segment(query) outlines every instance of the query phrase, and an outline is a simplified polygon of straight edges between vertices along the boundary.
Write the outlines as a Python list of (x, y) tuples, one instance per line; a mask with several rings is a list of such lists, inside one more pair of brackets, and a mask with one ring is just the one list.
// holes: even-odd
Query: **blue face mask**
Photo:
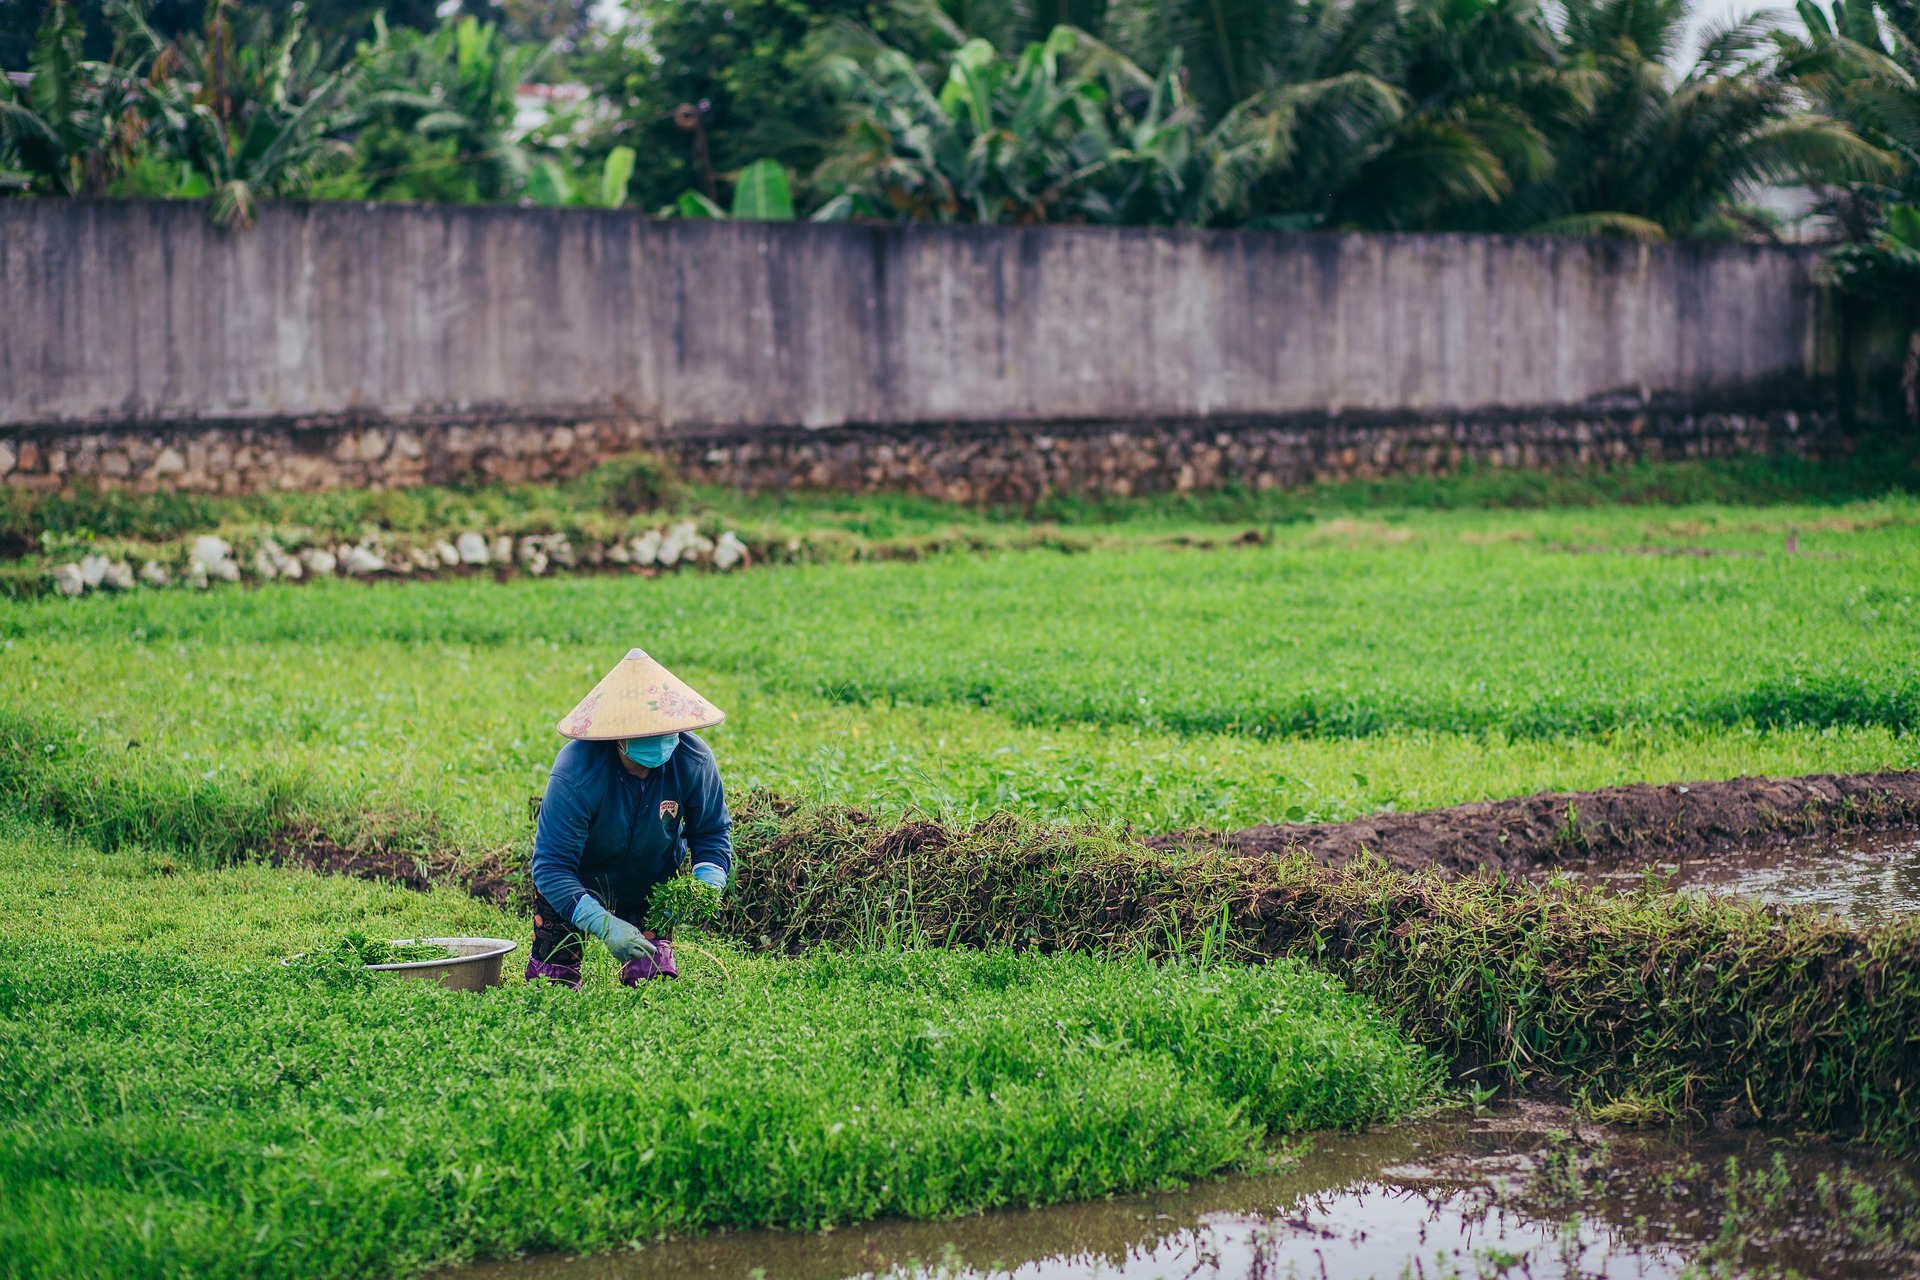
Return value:
[(677, 747), (679, 737), (678, 732), (662, 735), (624, 740), (622, 750), (627, 759), (637, 765), (649, 768), (659, 767), (669, 760)]

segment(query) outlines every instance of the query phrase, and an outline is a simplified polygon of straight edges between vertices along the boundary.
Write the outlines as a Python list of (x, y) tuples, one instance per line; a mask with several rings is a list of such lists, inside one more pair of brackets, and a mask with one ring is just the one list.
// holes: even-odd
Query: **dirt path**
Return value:
[(1522, 872), (1569, 857), (1600, 858), (1648, 852), (1697, 852), (1777, 838), (1920, 825), (1920, 771), (1775, 779), (1762, 777), (1658, 786), (1641, 784), (1575, 793), (1550, 793), (1406, 814), (1387, 813), (1338, 824), (1263, 824), (1227, 834), (1194, 829), (1150, 838), (1147, 843), (1158, 848), (1217, 846), (1248, 854), (1280, 854), (1295, 848), (1324, 863), (1341, 864), (1368, 849), (1404, 871), (1438, 868), (1457, 875), (1484, 869)]

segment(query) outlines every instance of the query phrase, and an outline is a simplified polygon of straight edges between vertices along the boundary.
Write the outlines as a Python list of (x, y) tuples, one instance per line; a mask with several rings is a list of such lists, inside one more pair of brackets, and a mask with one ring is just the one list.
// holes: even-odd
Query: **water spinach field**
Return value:
[[(1890, 1182), (1919, 1140), (1920, 921), (1860, 921), (1671, 889), (1657, 874), (1598, 891), (1543, 875), (1486, 876), (1238, 843), (1227, 834), (1268, 822), (1300, 828), (1563, 791), (1837, 774), (1761, 812), (1769, 835), (1911, 822), (1904, 775), (1920, 768), (1920, 508), (1911, 499), (1448, 510), (1431, 505), (1339, 510), (1137, 504), (1040, 523), (877, 499), (807, 505), (681, 494), (757, 550), (745, 569), (713, 571), (480, 572), (36, 596), (0, 603), (0, 1275), (400, 1276), (471, 1259), (604, 1251), (726, 1230), (934, 1219), (1173, 1188), (1220, 1173), (1283, 1178), (1323, 1132), (1400, 1124), (1521, 1095), (1567, 1105), (1567, 1123), (1826, 1136), (1896, 1170), (1850, 1202), (1847, 1248), (1898, 1271), (1916, 1201)], [(737, 871), (719, 922), (681, 947), (682, 980), (625, 990), (598, 949), (579, 993), (518, 980), (530, 934), (529, 808), (560, 744), (553, 723), (631, 646), (643, 646), (729, 712), (709, 738), (733, 803)], [(476, 995), (282, 959), (348, 935), (512, 938), (508, 983)], [(406, 525), (363, 494), (304, 509), (96, 507), (97, 545), (291, 520)], [(1673, 1255), (1735, 1275), (1771, 1265), (1749, 1182), (1730, 1176), (1743, 1236)], [(446, 527), (546, 517), (427, 490), (409, 517)], [(1564, 800), (1547, 802), (1542, 859), (1593, 851), (1602, 834)]]

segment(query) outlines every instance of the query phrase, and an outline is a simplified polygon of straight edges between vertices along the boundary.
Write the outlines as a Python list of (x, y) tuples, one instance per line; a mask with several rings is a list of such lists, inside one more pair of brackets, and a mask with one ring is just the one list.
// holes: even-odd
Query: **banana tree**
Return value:
[(0, 71), (0, 190), (75, 196), (104, 194), (113, 177), (130, 162), (140, 143), (144, 123), (137, 108), (142, 91), (137, 76), (122, 66), (81, 59), (83, 27), (75, 7), (66, 0), (53, 0), (39, 29), (24, 86)]
[(265, 11), (244, 12), (238, 27), (232, 17), (237, 0), (211, 0), (203, 33), (165, 42), (129, 11), (132, 27), (147, 44), (153, 68), (144, 85), (145, 106), (156, 139), (200, 174), (211, 188), (210, 217), (229, 229), (252, 224), (260, 198), (306, 194), (318, 181), (353, 164), (353, 147), (339, 135), (351, 122), (347, 106), (359, 68), (351, 63), (328, 71), (324, 51), (304, 36), (298, 17), (279, 30)]
[(407, 28), (390, 29), (376, 18), (376, 40), (360, 54), (364, 73), (356, 88), (353, 110), (362, 119), (381, 120), (426, 139), (449, 141), (458, 162), (470, 168), (481, 199), (505, 199), (517, 196), (533, 182), (541, 184), (534, 195), (546, 194), (563, 203), (554, 171), (541, 163), (552, 158), (523, 136), (516, 122), (516, 93), (551, 65), (563, 46), (559, 40), (543, 45), (516, 43), (503, 36), (496, 25), (465, 16), (427, 33)]

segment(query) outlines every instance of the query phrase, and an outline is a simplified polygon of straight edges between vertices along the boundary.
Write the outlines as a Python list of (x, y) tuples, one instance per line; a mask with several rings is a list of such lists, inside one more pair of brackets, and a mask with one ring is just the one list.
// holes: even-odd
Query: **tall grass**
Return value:
[(739, 958), (732, 979), (570, 992), (525, 986), (468, 996), (421, 984), (313, 984), (277, 968), (233, 971), (145, 955), (0, 941), (0, 1090), (10, 1121), (0, 1131), (0, 1276), (399, 1277), (454, 1260), (530, 1249), (603, 1250), (664, 1233), (761, 1224), (807, 1229), (887, 1215), (938, 1217), (1170, 1185), (1257, 1157), (1265, 1135), (1392, 1118), (1433, 1097), (1436, 1069), (1359, 998), (1294, 964), (1239, 970), (999, 953), (815, 955), (795, 962)]

